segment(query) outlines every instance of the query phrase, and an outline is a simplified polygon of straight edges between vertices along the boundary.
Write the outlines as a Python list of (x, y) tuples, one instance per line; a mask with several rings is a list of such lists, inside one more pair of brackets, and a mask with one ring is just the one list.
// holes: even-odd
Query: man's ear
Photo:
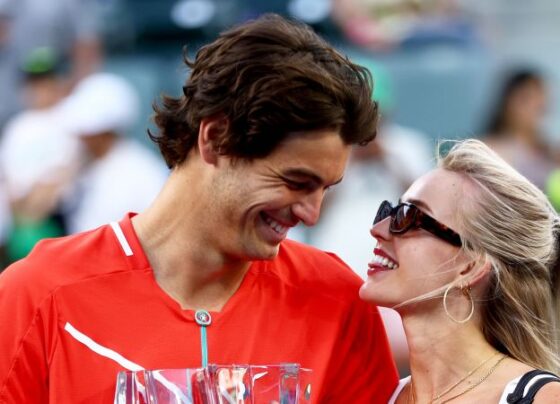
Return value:
[(492, 264), (488, 259), (483, 262), (479, 261), (474, 261), (468, 264), (467, 268), (463, 270), (460, 274), (466, 279), (468, 279), (468, 285), (472, 287), (488, 277), (492, 269)]
[(215, 115), (208, 117), (202, 118), (199, 128), (198, 143), (198, 148), (201, 158), (206, 162), (213, 165), (217, 164), (218, 156), (220, 155), (219, 144), (220, 139), (227, 135), (229, 128), (229, 120), (223, 115)]

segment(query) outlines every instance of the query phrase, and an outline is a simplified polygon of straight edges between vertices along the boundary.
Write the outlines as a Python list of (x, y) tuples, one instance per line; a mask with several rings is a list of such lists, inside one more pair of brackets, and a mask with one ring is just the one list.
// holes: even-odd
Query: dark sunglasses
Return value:
[(441, 239), (446, 241), (455, 246), (461, 246), (462, 242), (460, 236), (454, 231), (445, 225), (439, 222), (419, 209), (417, 206), (409, 203), (400, 203), (394, 208), (389, 201), (383, 201), (380, 206), (373, 222), (374, 225), (390, 216), (391, 218), (389, 230), (394, 234), (403, 234), (412, 229), (423, 228)]

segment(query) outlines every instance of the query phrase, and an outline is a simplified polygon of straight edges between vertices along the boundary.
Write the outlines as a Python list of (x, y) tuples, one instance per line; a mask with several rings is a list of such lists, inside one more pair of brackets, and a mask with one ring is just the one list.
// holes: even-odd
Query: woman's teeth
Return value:
[(374, 255), (373, 262), (379, 265), (386, 267), (390, 269), (396, 269), (398, 268), (398, 264), (391, 260), (386, 257), (385, 257), (378, 255)]

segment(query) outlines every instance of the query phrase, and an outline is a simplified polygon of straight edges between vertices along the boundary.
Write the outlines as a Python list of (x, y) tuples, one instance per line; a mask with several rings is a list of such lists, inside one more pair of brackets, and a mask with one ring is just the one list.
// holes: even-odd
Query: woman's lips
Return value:
[(369, 268), (367, 274), (369, 276), (376, 273), (384, 271), (390, 271), (398, 268), (398, 264), (389, 254), (378, 248), (373, 249), (374, 257), (370, 263), (367, 264)]

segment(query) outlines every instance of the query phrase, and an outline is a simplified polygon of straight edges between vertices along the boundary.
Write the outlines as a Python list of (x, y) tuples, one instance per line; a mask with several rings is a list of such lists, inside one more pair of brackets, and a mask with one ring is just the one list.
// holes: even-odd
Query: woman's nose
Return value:
[(388, 217), (374, 224), (370, 230), (370, 234), (377, 240), (383, 239), (384, 240), (388, 240), (392, 237), (390, 230), (389, 231), (391, 218)]

